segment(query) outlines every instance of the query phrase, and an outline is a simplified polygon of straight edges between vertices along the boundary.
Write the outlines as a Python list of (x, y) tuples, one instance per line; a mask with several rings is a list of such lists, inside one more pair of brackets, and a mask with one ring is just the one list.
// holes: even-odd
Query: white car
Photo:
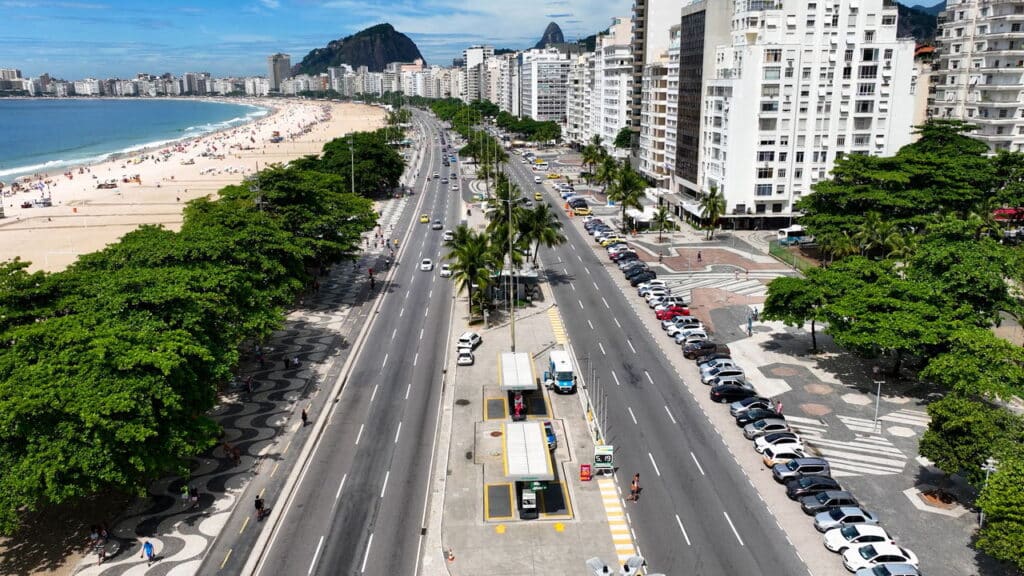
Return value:
[(475, 360), (474, 356), (471, 350), (465, 348), (459, 349), (457, 360), (457, 365), (462, 366), (474, 365)]
[(465, 348), (474, 349), (481, 344), (482, 340), (480, 335), (471, 331), (467, 331), (460, 336), (457, 343), (457, 348)]
[(454, 239), (454, 233), (453, 231), (449, 229), (450, 230), (445, 230), (443, 234), (443, 240), (446, 241), (450, 241)]
[(710, 384), (712, 380), (716, 379), (733, 378), (744, 378), (745, 374), (741, 367), (735, 366), (723, 366), (701, 374), (701, 381), (705, 384)]
[(451, 191), (458, 191), (459, 189), (459, 185), (456, 183), (452, 183), (450, 189), (451, 187)]
[(446, 264), (442, 264), (440, 268), (439, 275), (442, 277), (452, 277), (452, 271), (450, 265)]
[(804, 448), (802, 441), (795, 433), (784, 432), (782, 433), (774, 433), (759, 437), (754, 442), (754, 447), (756, 452), (760, 453), (764, 453), (767, 448), (774, 447), (780, 447), (785, 446), (803, 450)]
[(702, 376), (713, 371), (717, 368), (729, 366), (737, 366), (736, 362), (730, 358), (718, 358), (701, 365), (699, 371)]
[(694, 316), (681, 316), (673, 319), (665, 320), (661, 322), (662, 329), (668, 331), (674, 326), (678, 332), (678, 330), (684, 328), (698, 327), (703, 329), (704, 327), (700, 320)]
[(869, 543), (891, 543), (892, 539), (881, 526), (866, 524), (854, 524), (828, 530), (824, 535), (823, 539), (825, 547), (832, 552), (842, 553), (852, 546), (857, 546)]
[(681, 340), (677, 337), (676, 341), (681, 347), (685, 347), (700, 342), (705, 341), (709, 339), (707, 335), (702, 332), (698, 332), (690, 335)]
[(705, 340), (709, 338), (705, 331), (700, 329), (688, 329), (678, 332), (674, 337), (677, 344), (684, 345), (685, 342), (694, 338), (694, 341)]
[(535, 176), (534, 179), (534, 183), (537, 184), (541, 184), (542, 182), (542, 180), (540, 176)]
[(431, 259), (423, 259), (420, 264), (420, 271), (429, 271), (433, 270), (434, 265)]
[(765, 449), (763, 453), (762, 460), (766, 468), (770, 469), (777, 464), (784, 464), (794, 459), (806, 457), (803, 448), (790, 445), (784, 445), (782, 446), (771, 446)]
[(843, 565), (852, 572), (884, 563), (900, 563), (912, 565), (916, 567), (919, 565), (917, 556), (909, 550), (894, 544), (885, 542), (863, 544), (850, 548), (843, 553)]
[(657, 287), (666, 287), (667, 285), (665, 280), (660, 280), (656, 279), (640, 284), (637, 288), (639, 296), (643, 296), (651, 289)]
[(666, 329), (667, 334), (672, 337), (676, 336), (679, 333), (686, 330), (704, 330), (704, 325), (698, 320), (695, 322), (688, 321), (682, 322), (671, 322)]

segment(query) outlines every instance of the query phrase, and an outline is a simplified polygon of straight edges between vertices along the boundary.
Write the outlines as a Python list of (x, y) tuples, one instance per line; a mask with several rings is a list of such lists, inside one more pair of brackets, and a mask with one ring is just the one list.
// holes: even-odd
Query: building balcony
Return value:
[(1010, 116), (1001, 118), (994, 116), (976, 116), (969, 119), (971, 123), (976, 123), (980, 125), (1012, 125), (1020, 122), (1021, 118)]
[(983, 96), (987, 92), (1019, 92), (1022, 88), (1022, 84), (986, 84), (975, 87), (976, 89), (982, 92)]
[(994, 56), (999, 56), (1020, 57), (1024, 58), (1024, 46), (1020, 47), (1014, 48), (988, 48), (977, 52), (977, 54), (987, 56), (985, 57)]

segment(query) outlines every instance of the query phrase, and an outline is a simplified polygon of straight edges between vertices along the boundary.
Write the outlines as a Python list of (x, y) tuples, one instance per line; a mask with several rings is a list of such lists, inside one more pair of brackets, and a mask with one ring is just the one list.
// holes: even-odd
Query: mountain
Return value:
[(541, 39), (533, 48), (543, 48), (550, 44), (559, 44), (564, 43), (564, 36), (558, 24), (554, 22), (550, 22), (546, 28)]
[(933, 16), (937, 16), (941, 11), (945, 10), (946, 3), (947, 2), (943, 1), (933, 6), (914, 5), (910, 8), (929, 14)]
[(933, 13), (927, 12), (936, 9), (942, 10), (945, 3), (941, 3), (935, 7), (926, 7), (922, 10), (920, 6), (912, 8), (898, 3), (897, 35), (900, 37), (913, 36), (918, 43), (932, 43), (936, 35), (937, 25), (937, 12)]
[(418, 58), (423, 58), (416, 44), (405, 35), (395, 30), (390, 24), (384, 23), (363, 30), (345, 38), (329, 42), (326, 47), (312, 50), (291, 70), (293, 74), (309, 74), (313, 75), (325, 72), (327, 68), (347, 64), (355, 68), (365, 65), (370, 71), (381, 72), (389, 62), (411, 62)]

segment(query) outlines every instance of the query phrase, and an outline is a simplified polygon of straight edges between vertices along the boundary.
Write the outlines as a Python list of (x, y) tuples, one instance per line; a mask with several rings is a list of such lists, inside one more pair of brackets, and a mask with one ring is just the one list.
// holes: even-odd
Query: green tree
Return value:
[(619, 164), (611, 157), (606, 155), (601, 158), (596, 170), (594, 181), (602, 186), (602, 193), (606, 193), (610, 184), (616, 180), (619, 168)]
[(657, 209), (652, 220), (652, 224), (659, 233), (658, 241), (660, 244), (663, 240), (663, 232), (675, 229), (675, 225), (667, 205), (662, 204)]
[(615, 148), (623, 149), (630, 148), (632, 144), (633, 133), (631, 128), (627, 126), (620, 129), (615, 138), (613, 144)]
[(599, 135), (594, 135), (589, 143), (583, 149), (581, 153), (581, 158), (584, 166), (588, 167), (587, 178), (589, 184), (594, 175), (597, 166), (607, 154), (601, 143), (601, 139)]
[(622, 228), (627, 229), (626, 211), (631, 208), (642, 209), (641, 200), (646, 187), (646, 183), (643, 178), (624, 162), (616, 172), (615, 177), (608, 190), (608, 198), (620, 205)]
[(724, 197), (716, 186), (711, 186), (707, 193), (701, 197), (699, 207), (701, 213), (701, 217), (707, 227), (707, 239), (712, 239), (714, 234), (714, 230), (717, 226), (720, 219), (726, 212), (726, 202)]
[(455, 232), (456, 240), (451, 242), (450, 249), (445, 258), (450, 261), (453, 275), (458, 291), (466, 290), (469, 302), (469, 315), (472, 320), (473, 314), (474, 290), (485, 291), (489, 285), (492, 271), (498, 266), (487, 235), (467, 228), (464, 224), (460, 226)]
[(1024, 569), (1024, 489), (1024, 455), (1018, 446), (1014, 452), (1002, 456), (975, 503), (985, 515), (985, 522), (977, 541), (977, 547), (994, 558), (1012, 563), (1019, 569)]
[(540, 245), (550, 248), (565, 243), (567, 239), (562, 232), (562, 224), (557, 215), (545, 201), (535, 205), (533, 209), (526, 212), (524, 219), (527, 228), (526, 239), (532, 243), (532, 262), (536, 267)]
[(981, 467), (989, 457), (999, 457), (1013, 449), (1024, 439), (1021, 419), (1008, 411), (958, 394), (950, 394), (928, 405), (928, 411), (931, 421), (928, 428), (922, 436), (918, 449), (921, 455), (934, 462), (936, 466), (948, 475), (961, 474), (976, 486), (984, 479), (984, 472)]
[(967, 397), (982, 397), (993, 400), (1000, 399), (1008, 401), (1013, 397), (1024, 395), (1024, 349), (1004, 339), (998, 337), (988, 328), (970, 326), (954, 331), (948, 338), (949, 349), (932, 358), (918, 376), (922, 379)]
[(816, 331), (816, 323), (824, 318), (823, 308), (826, 303), (825, 293), (820, 285), (816, 283), (813, 277), (820, 274), (820, 271), (813, 269), (808, 271), (808, 278), (799, 278), (783, 276), (773, 279), (768, 286), (768, 292), (761, 316), (766, 320), (781, 321), (789, 326), (802, 327), (807, 321), (811, 323), (812, 350), (817, 350)]

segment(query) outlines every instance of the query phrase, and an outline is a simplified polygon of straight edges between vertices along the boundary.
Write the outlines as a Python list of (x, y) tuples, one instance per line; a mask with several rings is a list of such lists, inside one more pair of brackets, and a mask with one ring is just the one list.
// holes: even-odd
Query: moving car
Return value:
[(432, 225), (432, 229), (436, 230), (440, 230), (444, 227), (443, 226), (440, 220), (435, 220), (433, 224)]
[(443, 264), (440, 268), (439, 275), (442, 277), (452, 277), (452, 272), (451, 268), (449, 264)]
[(848, 506), (859, 506), (859, 503), (851, 493), (846, 491), (834, 491), (830, 490), (813, 495), (800, 498), (801, 508), (805, 514), (813, 516), (817, 514), (831, 509), (835, 507)]
[(420, 264), (420, 271), (429, 271), (433, 270), (433, 263), (431, 259), (423, 259)]
[(535, 192), (533, 196), (535, 201), (542, 201), (543, 199), (543, 194), (540, 192)]
[(534, 179), (534, 183), (537, 184), (541, 184), (542, 182), (542, 180), (540, 176), (535, 176)]
[(454, 232), (451, 230), (446, 230), (443, 234), (442, 240), (446, 241), (450, 241), (454, 239)]
[(474, 365), (475, 359), (472, 351), (468, 349), (462, 348), (464, 349), (459, 349), (457, 359), (457, 365), (461, 366)]
[(911, 551), (892, 543), (883, 542), (863, 544), (849, 549), (843, 553), (843, 565), (852, 572), (885, 563), (897, 563), (918, 566), (918, 557)]
[(422, 223), (429, 223), (430, 221), (429, 217), (426, 213), (420, 215), (419, 221)]
[(823, 539), (825, 547), (832, 552), (842, 553), (852, 546), (869, 543), (886, 542), (891, 542), (892, 538), (880, 526), (869, 524), (853, 524), (829, 530), (825, 533)]
[[(838, 507), (825, 512), (821, 512), (815, 516), (814, 526), (820, 532), (825, 532), (833, 528), (839, 527), (849, 524), (877, 524), (878, 520), (874, 515), (858, 507)], [(897, 562), (902, 560), (892, 560)]]

